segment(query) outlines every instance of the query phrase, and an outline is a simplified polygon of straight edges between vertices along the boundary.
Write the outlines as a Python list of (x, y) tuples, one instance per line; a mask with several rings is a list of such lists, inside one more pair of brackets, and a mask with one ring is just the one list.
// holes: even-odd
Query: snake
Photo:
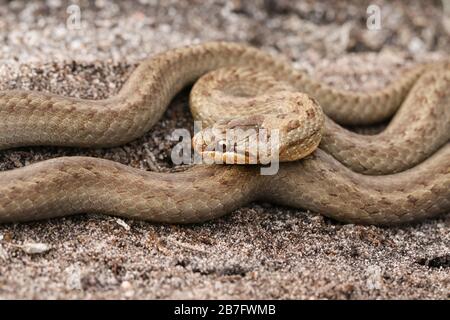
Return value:
[[(275, 175), (260, 175), (260, 165), (201, 164), (176, 173), (150, 172), (133, 168), (108, 160), (86, 157), (63, 157), (44, 161), (0, 173), (0, 222), (17, 222), (51, 218), (81, 213), (98, 213), (163, 223), (196, 223), (216, 218), (256, 201), (310, 210), (347, 223), (391, 225), (415, 221), (450, 212), (450, 64), (446, 62), (425, 63), (406, 71), (384, 88), (367, 92), (361, 92), (339, 89), (316, 80), (305, 72), (294, 69), (287, 60), (244, 44), (228, 42), (209, 42), (165, 51), (141, 62), (117, 94), (103, 100), (87, 100), (41, 92), (18, 90), (0, 91), (0, 150), (26, 146), (54, 145), (71, 147), (104, 148), (124, 144), (143, 135), (160, 119), (174, 96), (183, 88), (195, 82), (190, 95), (190, 107), (194, 118), (207, 126), (191, 140), (195, 150), (205, 154), (205, 145), (223, 143), (226, 129), (271, 129), (280, 133), (280, 168)], [(349, 130), (345, 126), (378, 124), (385, 121), (390, 122), (382, 132), (372, 135), (361, 135)], [(223, 156), (223, 150), (217, 148), (212, 154)], [(240, 150), (231, 149), (234, 156), (242, 155)], [(244, 158), (249, 155), (244, 147)]]

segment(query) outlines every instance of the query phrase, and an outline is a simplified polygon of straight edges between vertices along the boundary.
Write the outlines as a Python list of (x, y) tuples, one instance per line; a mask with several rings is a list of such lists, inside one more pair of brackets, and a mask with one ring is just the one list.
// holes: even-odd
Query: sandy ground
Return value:
[[(40, 299), (63, 298), (110, 298), (133, 299), (160, 298), (340, 298), (344, 299), (423, 298), (450, 299), (450, 215), (413, 225), (391, 228), (345, 225), (313, 213), (263, 204), (253, 204), (215, 221), (199, 225), (161, 225), (94, 215), (83, 215), (26, 224), (0, 225), (0, 298), (31, 298)], [(285, 1), (258, 1), (251, 5), (244, 1), (212, 2), (195, 1), (175, 3), (152, 1), (79, 3), (81, 10), (80, 29), (67, 28), (67, 2), (53, 0), (45, 2), (0, 2), (0, 89), (20, 88), (46, 91), (78, 97), (101, 99), (117, 92), (139, 60), (167, 48), (214, 39), (244, 41), (269, 51), (286, 55), (294, 65), (331, 84), (353, 90), (369, 90), (381, 87), (395, 77), (399, 69), (418, 61), (443, 57), (450, 51), (450, 42), (440, 4), (425, 5), (420, 2), (375, 2), (382, 8), (383, 26), (380, 31), (370, 32), (364, 27), (367, 4), (356, 1), (329, 3), (307, 1), (295, 4)], [(161, 121), (145, 136), (122, 147), (104, 150), (81, 150), (65, 148), (24, 148), (0, 152), (0, 170), (8, 170), (61, 155), (87, 155), (106, 158), (145, 170), (162, 171), (179, 171), (170, 161), (172, 143), (168, 137), (174, 128), (191, 128), (192, 120), (188, 110), (188, 90), (184, 90), (174, 100)]]

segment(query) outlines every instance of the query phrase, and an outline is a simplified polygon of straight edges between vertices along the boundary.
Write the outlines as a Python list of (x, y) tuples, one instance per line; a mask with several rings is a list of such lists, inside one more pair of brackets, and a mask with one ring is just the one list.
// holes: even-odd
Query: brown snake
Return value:
[[(286, 160), (294, 160), (312, 152), (323, 134), (320, 148), (303, 160), (281, 164), (278, 174), (271, 176), (260, 176), (257, 166), (201, 165), (176, 174), (145, 172), (105, 160), (83, 157), (60, 158), (41, 162), (24, 168), (0, 173), (0, 221), (24, 221), (87, 212), (95, 212), (161, 222), (200, 222), (220, 216), (250, 202), (262, 199), (279, 204), (309, 209), (343, 221), (361, 223), (392, 224), (412, 221), (450, 211), (450, 86), (450, 66), (446, 63), (419, 66), (407, 72), (383, 89), (369, 93), (361, 93), (339, 90), (313, 80), (304, 73), (292, 69), (288, 63), (256, 49), (238, 44), (215, 42), (167, 51), (141, 63), (116, 96), (100, 101), (89, 101), (44, 93), (15, 90), (0, 92), (0, 149), (34, 145), (53, 145), (87, 147), (105, 147), (123, 144), (142, 135), (156, 123), (175, 94), (183, 87), (211, 71), (196, 84), (191, 95), (191, 109), (195, 117), (213, 126), (216, 121), (226, 118), (218, 127), (274, 126), (277, 122), (271, 112), (283, 113), (283, 106), (286, 101), (299, 117), (288, 113), (280, 118), (280, 131), (286, 135)], [(395, 114), (387, 128), (379, 134), (370, 136), (359, 135), (343, 128), (336, 123), (348, 125), (371, 124), (389, 119)], [(271, 107), (258, 108), (260, 101)], [(324, 120), (318, 104), (326, 115)], [(298, 147), (294, 142), (299, 142), (304, 149)]]

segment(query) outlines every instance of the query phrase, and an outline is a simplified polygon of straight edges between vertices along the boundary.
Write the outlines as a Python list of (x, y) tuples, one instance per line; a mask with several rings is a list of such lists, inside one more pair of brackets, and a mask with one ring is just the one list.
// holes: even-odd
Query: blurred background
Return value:
[[(313, 57), (336, 57), (349, 52), (397, 50), (413, 55), (418, 55), (432, 51), (450, 52), (450, 0), (385, 1), (381, 0), (361, 1), (318, 1), (258, 0), (254, 1), (232, 0), (209, 0), (169, 1), (155, 0), (121, 1), (98, 0), (94, 1), (68, 1), (58, 0), (36, 1), (14, 1), (0, 0), (0, 64), (8, 63), (50, 60), (96, 60), (107, 59), (135, 61), (145, 58), (152, 53), (172, 47), (209, 40), (224, 40), (243, 41), (267, 50), (281, 52), (295, 61), (299, 59), (300, 54)], [(373, 23), (378, 17), (380, 22)]]

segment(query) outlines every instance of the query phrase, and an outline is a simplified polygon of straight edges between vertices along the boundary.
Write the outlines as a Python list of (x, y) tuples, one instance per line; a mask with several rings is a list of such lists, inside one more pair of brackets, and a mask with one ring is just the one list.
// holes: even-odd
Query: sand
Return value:
[[(343, 224), (311, 212), (256, 203), (220, 219), (199, 225), (161, 225), (90, 214), (31, 223), (0, 225), (0, 298), (11, 299), (167, 299), (211, 299), (220, 298), (243, 299), (390, 299), (450, 299), (450, 214), (411, 225), (389, 228)], [(293, 5), (286, 1), (263, 1), (252, 3), (241, 1), (204, 3), (200, 1), (161, 3), (157, 1), (121, 2), (97, 1), (93, 4), (81, 3), (81, 29), (67, 29), (67, 3), (53, 0), (45, 2), (0, 2), (0, 90), (17, 88), (39, 90), (77, 97), (100, 99), (116, 93), (140, 60), (165, 49), (202, 41), (221, 39), (247, 42), (270, 52), (283, 54), (293, 61), (293, 65), (332, 85), (352, 90), (370, 90), (381, 87), (393, 79), (400, 69), (419, 61), (437, 59), (449, 53), (450, 43), (439, 5), (425, 5), (420, 2), (377, 1), (383, 10), (383, 28), (378, 32), (366, 31), (364, 21), (367, 5), (357, 1), (329, 3), (308, 1)], [(15, 149), (0, 152), (0, 170), (9, 170), (63, 155), (86, 155), (105, 158), (145, 170), (172, 172), (182, 170), (169, 161), (173, 143), (168, 137), (174, 128), (192, 129), (192, 119), (188, 110), (188, 88), (176, 97), (159, 123), (145, 136), (122, 147), (100, 150), (88, 150), (48, 147)]]

